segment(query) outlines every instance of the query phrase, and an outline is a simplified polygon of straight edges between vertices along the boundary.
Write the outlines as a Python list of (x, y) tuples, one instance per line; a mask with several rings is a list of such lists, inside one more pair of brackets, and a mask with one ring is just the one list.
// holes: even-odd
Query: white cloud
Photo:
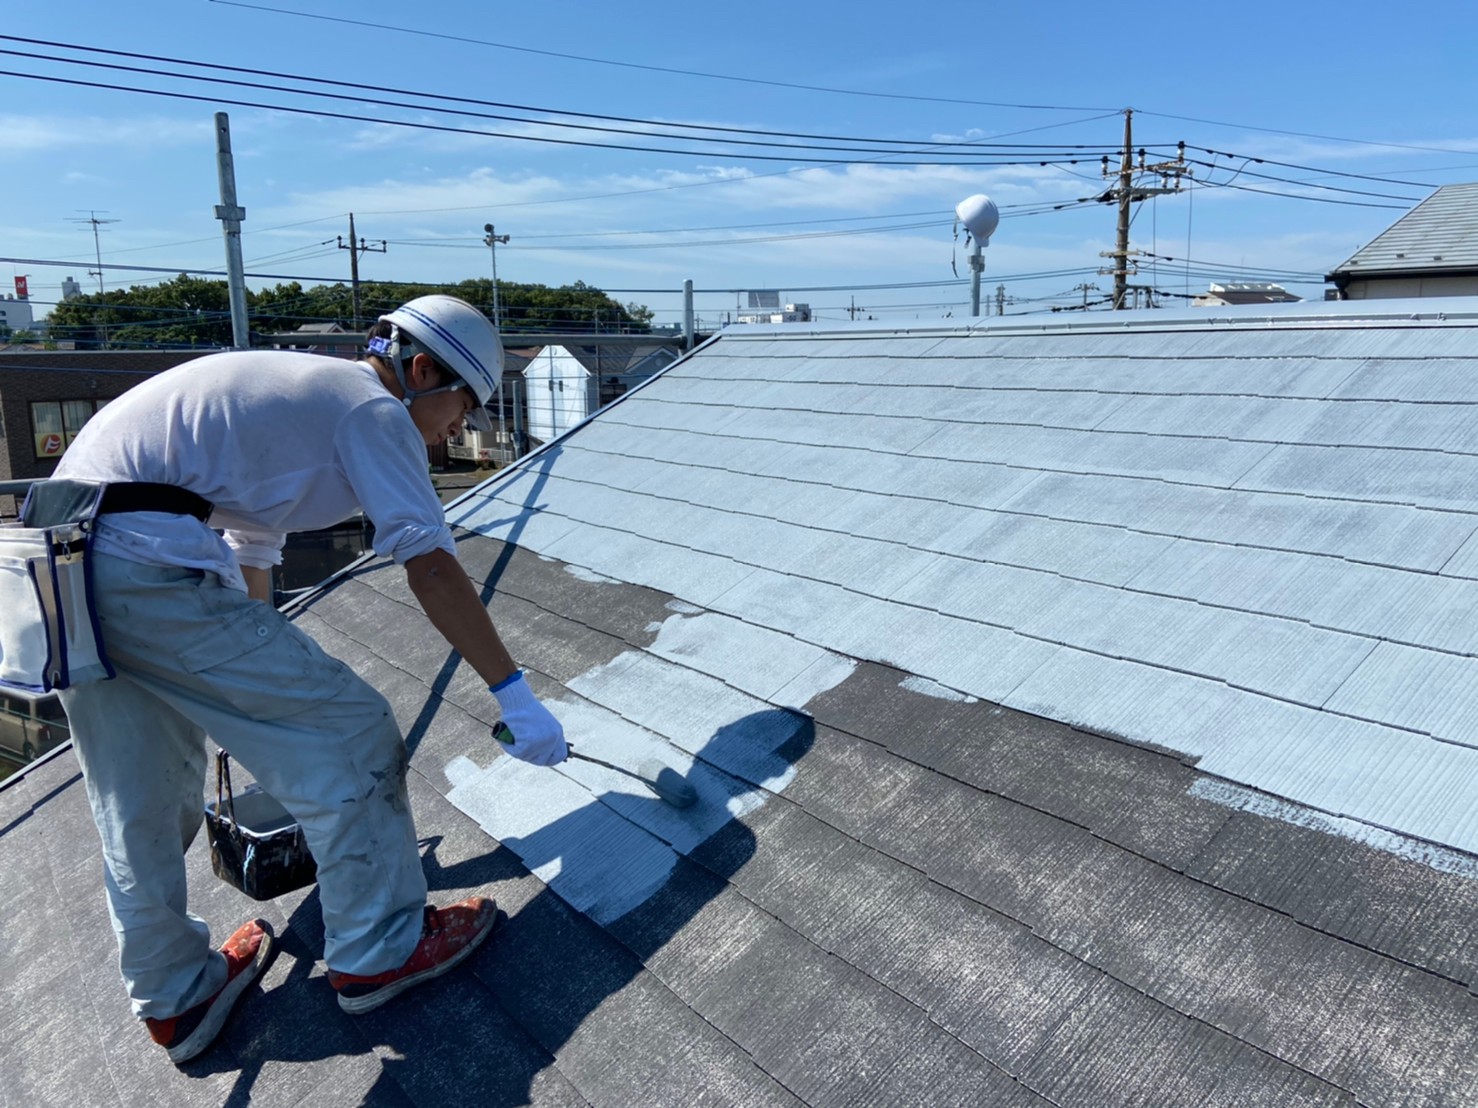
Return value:
[(208, 121), (189, 121), (159, 116), (127, 118), (108, 118), (100, 116), (79, 116), (0, 114), (0, 134), (4, 134), (7, 150), (14, 154), (34, 154), (46, 151), (85, 148), (92, 150), (117, 146), (133, 147), (143, 144), (158, 147), (208, 142), (214, 126)]

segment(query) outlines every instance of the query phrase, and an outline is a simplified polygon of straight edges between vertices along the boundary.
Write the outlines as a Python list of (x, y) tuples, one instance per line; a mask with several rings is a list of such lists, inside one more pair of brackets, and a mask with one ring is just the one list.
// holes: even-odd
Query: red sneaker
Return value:
[(361, 1014), (377, 1007), (411, 987), (444, 973), (468, 957), (490, 933), (497, 921), (497, 910), (493, 899), (475, 896), (441, 909), (428, 905), (425, 910), (422, 938), (409, 959), (400, 968), (373, 975), (357, 975), (328, 971), (328, 981), (337, 992), (340, 1008), (349, 1014)]
[(218, 1035), (231, 1011), (245, 990), (261, 973), (269, 960), (272, 944), (270, 926), (266, 921), (259, 919), (243, 925), (219, 948), (228, 965), (227, 981), (216, 994), (179, 1015), (162, 1019), (146, 1018), (144, 1022), (152, 1041), (166, 1048), (169, 1059), (177, 1065), (189, 1060), (205, 1051)]

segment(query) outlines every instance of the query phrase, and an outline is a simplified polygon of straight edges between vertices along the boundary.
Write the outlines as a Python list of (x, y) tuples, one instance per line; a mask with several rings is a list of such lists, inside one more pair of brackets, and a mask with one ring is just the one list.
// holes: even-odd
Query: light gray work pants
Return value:
[(223, 585), (216, 575), (194, 570), (148, 566), (105, 555), (95, 555), (95, 588), (105, 647), (119, 674), (112, 680), (78, 686), (61, 693), (101, 841), (108, 902), (120, 949), (120, 967), (137, 1016), (167, 1019), (211, 996), (225, 982), (225, 960), (213, 952), (206, 923), (187, 911), (184, 854), (203, 822), (208, 733), (299, 820), (316, 861), (325, 931), (325, 962), (339, 972), (371, 974), (401, 966), (418, 944), (427, 892), (406, 791), (407, 750), (385, 699), (271, 607)]

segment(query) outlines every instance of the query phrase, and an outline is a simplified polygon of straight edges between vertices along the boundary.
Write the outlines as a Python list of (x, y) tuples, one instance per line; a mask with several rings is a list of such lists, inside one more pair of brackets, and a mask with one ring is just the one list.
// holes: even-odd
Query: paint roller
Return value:
[[(676, 808), (687, 808), (697, 800), (697, 791), (674, 768), (654, 758), (645, 758), (638, 762), (635, 769), (626, 768), (595, 757), (577, 752), (572, 744), (567, 743), (569, 756), (583, 760), (639, 780), (651, 791), (661, 799)], [(492, 728), (493, 737), (505, 745), (511, 745), (514, 740), (510, 729), (501, 721)]]

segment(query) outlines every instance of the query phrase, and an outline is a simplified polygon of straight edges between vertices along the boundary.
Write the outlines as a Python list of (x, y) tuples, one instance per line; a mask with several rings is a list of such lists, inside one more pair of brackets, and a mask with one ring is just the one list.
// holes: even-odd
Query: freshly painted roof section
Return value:
[(1478, 183), (1440, 186), (1428, 197), (1333, 271), (1333, 275), (1355, 277), (1364, 274), (1387, 274), (1478, 269)]
[(892, 665), (961, 693), (1189, 756), (1215, 775), (1345, 818), (1467, 851), (1478, 850), (1478, 631), (1478, 322), (1466, 303), (1316, 311), (1086, 321), (1054, 328), (995, 325), (925, 335), (734, 328), (525, 467), (457, 504), (453, 521), (597, 573), (670, 592), (682, 600), (848, 657)]

